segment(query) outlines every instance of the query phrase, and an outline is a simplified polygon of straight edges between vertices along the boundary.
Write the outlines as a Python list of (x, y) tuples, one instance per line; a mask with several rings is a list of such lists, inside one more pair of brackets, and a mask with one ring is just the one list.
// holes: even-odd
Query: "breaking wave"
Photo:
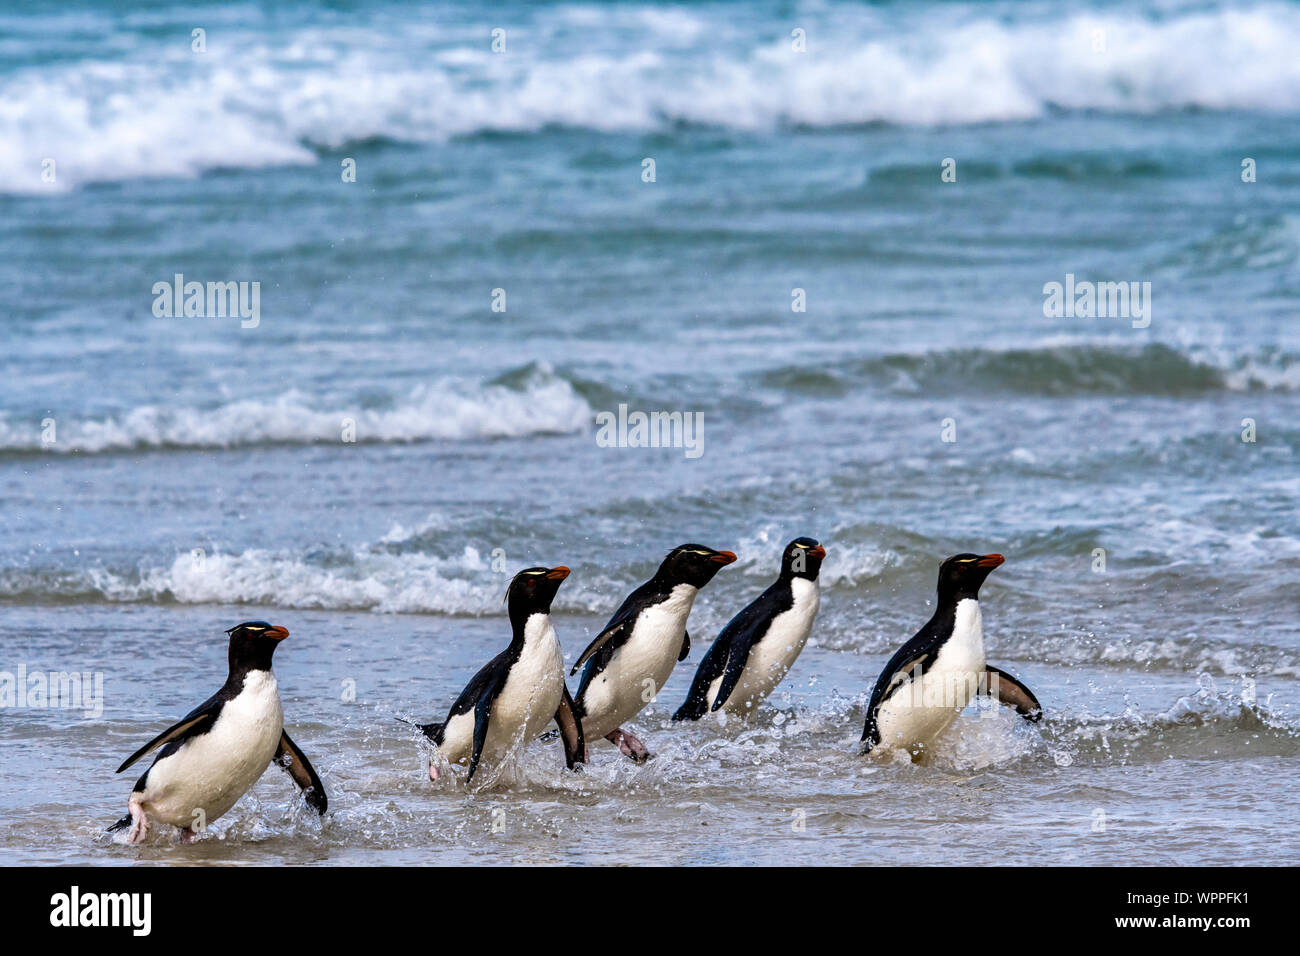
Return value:
[[(393, 553), (383, 540), (377, 545), (309, 557), (255, 548), (238, 553), (177, 554), (170, 564), (132, 569), (95, 567), (87, 570), (11, 569), (0, 571), (0, 600), (21, 603), (107, 603), (250, 604), (284, 608), (395, 613), (429, 613), (473, 616), (504, 613), (502, 600), (509, 578), (493, 567), (490, 558), (474, 547), (466, 547), (462, 554), (445, 557), (413, 552)], [(562, 590), (555, 603), (556, 610), (597, 610), (608, 605), (610, 596), (603, 591)]]
[(574, 433), (592, 425), (593, 411), (569, 383), (539, 365), (531, 368), (518, 387), (501, 383), (474, 385), (440, 383), (420, 386), (386, 408), (360, 408), (314, 400), (299, 392), (287, 392), (272, 400), (241, 400), (209, 408), (145, 405), (116, 416), (96, 420), (56, 422), (55, 442), (44, 446), (41, 431), (34, 423), (0, 417), (0, 453), (97, 453), (155, 449), (222, 449), (275, 444), (339, 443), (346, 427), (352, 429), (357, 443), (402, 443), (435, 440), (491, 439)]
[[(836, 4), (799, 12), (808, 50), (794, 52), (788, 24), (711, 9), (562, 6), (533, 11), (506, 42), (529, 45), (527, 56), (491, 53), (483, 28), (380, 10), (347, 27), (305, 21), (250, 33), (224, 27), (201, 56), (155, 30), (142, 34), (109, 19), (101, 51), (71, 50), (52, 65), (23, 66), (0, 75), (0, 190), (34, 192), (143, 177), (186, 177), (217, 169), (317, 163), (322, 151), (377, 141), (430, 142), (494, 132), (526, 134), (558, 127), (641, 134), (691, 124), (746, 130), (883, 123), (927, 126), (1032, 120), (1062, 110), (1149, 114), (1190, 109), (1300, 112), (1300, 10), (1287, 5), (1063, 15), (1050, 8), (998, 17), (978, 8), (955, 7), (943, 13)], [(55, 183), (40, 180), (46, 156), (59, 161)]]

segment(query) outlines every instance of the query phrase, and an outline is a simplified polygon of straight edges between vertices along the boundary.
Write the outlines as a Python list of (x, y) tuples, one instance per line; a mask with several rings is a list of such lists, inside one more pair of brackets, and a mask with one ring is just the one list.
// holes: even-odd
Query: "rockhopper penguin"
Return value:
[[(471, 781), (483, 760), (496, 764), (541, 733), (553, 719), (558, 724), (569, 770), (583, 760), (583, 733), (564, 679), (562, 652), (549, 615), (553, 598), (570, 572), (566, 566), (526, 568), (515, 575), (505, 596), (513, 635), (509, 646), (478, 671), (465, 687), (442, 722), (416, 725), (435, 745), (439, 755), (454, 764), (468, 764), (467, 782)], [(436, 758), (429, 765), (430, 780), (439, 779)]]
[(797, 537), (783, 550), (780, 577), (724, 627), (700, 664), (686, 701), (673, 716), (673, 721), (697, 720), (707, 712), (719, 711), (747, 718), (783, 679), (806, 643), (819, 607), (818, 574), (827, 551), (813, 538)]
[(734, 553), (687, 543), (670, 551), (652, 578), (632, 592), (577, 661), (570, 674), (584, 668), (575, 701), (588, 741), (603, 737), (618, 745), (623, 753), (639, 763), (650, 756), (642, 741), (621, 727), (651, 702), (663, 687), (677, 662), (686, 658), (691, 644), (685, 626), (696, 595), (721, 568), (737, 560)]
[(978, 590), (989, 573), (1004, 562), (1003, 555), (962, 553), (946, 559), (939, 569), (937, 607), (931, 619), (890, 659), (878, 679), (870, 699), (862, 739), (864, 752), (880, 753), (896, 748), (908, 751), (914, 760), (924, 757), (935, 740), (977, 694), (993, 696), (1033, 722), (1041, 719), (1042, 709), (1031, 691), (1004, 671), (986, 664)]
[(117, 770), (119, 774), (156, 749), (162, 748), (146, 772), (138, 780), (128, 802), (128, 814), (108, 829), (112, 832), (130, 826), (129, 841), (138, 842), (145, 838), (151, 820), (180, 827), (183, 841), (188, 842), (227, 811), (256, 783), (273, 759), (282, 766), (304, 792), (307, 802), (323, 816), (328, 806), (323, 785), (307, 758), (284, 730), (282, 706), (271, 658), (280, 641), (289, 635), (288, 629), (261, 621), (249, 621), (229, 629), (229, 670), (226, 682), (212, 697), (130, 756)]

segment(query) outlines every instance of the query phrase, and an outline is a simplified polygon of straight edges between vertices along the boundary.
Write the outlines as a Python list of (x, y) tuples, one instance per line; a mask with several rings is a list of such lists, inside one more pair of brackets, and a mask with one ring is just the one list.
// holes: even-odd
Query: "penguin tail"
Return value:
[(396, 717), (395, 719), (414, 727), (419, 730), (428, 738), (436, 744), (440, 746), (442, 741), (445, 722), (439, 722), (424, 724), (420, 724), (402, 717)]
[(117, 832), (130, 826), (132, 822), (131, 816), (129, 813), (107, 828), (105, 832)]

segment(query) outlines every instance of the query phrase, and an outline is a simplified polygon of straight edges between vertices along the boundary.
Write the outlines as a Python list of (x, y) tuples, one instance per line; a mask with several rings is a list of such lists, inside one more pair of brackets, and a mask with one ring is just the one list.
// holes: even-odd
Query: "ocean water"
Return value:
[[(0, 861), (11, 863), (895, 863), (1278, 864), (1300, 859), (1300, 58), (1300, 3), (1127, 0), (1101, 3), (736, 3), (387, 4), (18, 4), (0, 13), (0, 672), (81, 671), (103, 678), (98, 707), (7, 706), (0, 714)], [(508, 642), (503, 573), (539, 563), (574, 568), (556, 600), (556, 627), (570, 662), (667, 549), (688, 539), (737, 552), (691, 613), (692, 654), (634, 726), (658, 756), (637, 768), (601, 741), (584, 773), (566, 773), (557, 742), (533, 744), (488, 789), (426, 779), (424, 746), (394, 716), (439, 719), (472, 672)], [(225, 677), (224, 627), (259, 617), (291, 629), (276, 658), (290, 730), (321, 772), (334, 810), (322, 827), (275, 769), (196, 845), (123, 846), (101, 831), (121, 814), (136, 774), (113, 775), (122, 758), (210, 694)], [(1047, 708), (1042, 724), (964, 714), (931, 767), (869, 763), (856, 756), (866, 697), (887, 657), (929, 617), (938, 562), (961, 550), (1006, 554), (982, 593), (989, 659), (1023, 677)], [(708, 640), (774, 577), (782, 543), (803, 533), (826, 543), (822, 608), (808, 649), (750, 725), (670, 724)], [(699, 450), (603, 446), (595, 417), (620, 408), (702, 415)], [(257, 318), (157, 316), (155, 284), (257, 281)], [(1045, 286), (1071, 281), (1150, 283), (1142, 315), (1046, 315)]]

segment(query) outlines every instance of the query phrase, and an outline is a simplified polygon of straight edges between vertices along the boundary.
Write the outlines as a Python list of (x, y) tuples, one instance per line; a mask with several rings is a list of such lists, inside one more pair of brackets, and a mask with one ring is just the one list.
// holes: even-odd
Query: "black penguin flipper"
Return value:
[[(741, 670), (762, 630), (761, 625), (777, 613), (772, 603), (777, 597), (778, 583), (767, 590), (733, 617), (720, 632), (698, 668), (686, 701), (673, 716), (673, 720), (698, 720), (709, 710), (707, 695), (711, 684), (726, 672), (729, 660), (738, 649), (742, 655)], [(734, 680), (724, 696), (721, 688), (713, 708), (717, 709), (734, 688)]]
[(478, 670), (460, 693), (443, 721), (422, 724), (400, 717), (394, 718), (417, 728), (438, 748), (443, 745), (446, 726), (456, 717), (474, 710), (485, 694), (495, 697), (500, 681), (509, 668), (511, 662), (510, 649), (507, 648)]
[(615, 655), (631, 636), (634, 626), (634, 619), (630, 619), (606, 631), (603, 638), (598, 638), (583, 656), (586, 662), (575, 698), (581, 711), (583, 698), (590, 683), (609, 666)]
[(576, 764), (585, 763), (585, 744), (580, 717), (578, 716), (574, 702), (566, 686), (562, 686), (562, 699), (555, 715), (555, 721), (559, 728), (559, 733), (563, 741), (567, 769), (573, 770)]
[(607, 666), (615, 651), (631, 637), (637, 617), (647, 607), (662, 602), (668, 595), (653, 578), (630, 593), (602, 630), (573, 665), (570, 676), (575, 674), (586, 665), (575, 700), (581, 701), (586, 686), (593, 677)]
[(745, 607), (728, 623), (719, 637), (727, 636), (728, 652), (724, 668), (719, 671), (724, 676), (711, 709), (715, 713), (726, 703), (742, 676), (752, 649), (766, 633), (771, 622), (776, 615), (792, 606), (793, 600), (787, 588), (782, 592), (779, 581)]
[(735, 689), (744, 671), (751, 645), (741, 641), (733, 642), (721, 684), (710, 711), (715, 712), (723, 707)]
[(473, 710), (485, 692), (495, 697), (499, 683), (508, 672), (513, 660), (508, 647), (482, 667), (467, 684), (453, 704), (443, 722), (417, 725), (430, 739), (440, 746), (446, 725), (454, 718)]
[(683, 641), (679, 655), (677, 659), (678, 662), (684, 661), (689, 654), (691, 645), (689, 634), (689, 632), (684, 629), (683, 634)]
[(861, 740), (867, 743), (862, 752), (868, 752), (879, 743), (879, 732), (876, 719), (879, 707), (914, 677), (916, 668), (923, 667), (941, 640), (935, 636), (937, 614), (894, 654), (882, 670), (875, 685), (867, 707), (867, 715)]
[(861, 740), (869, 742), (864, 752), (869, 750), (879, 743), (879, 735), (876, 719), (880, 706), (901, 689), (908, 685), (916, 676), (917, 668), (923, 668), (930, 655), (928, 650), (907, 659), (895, 667), (887, 666), (878, 680), (868, 705), (867, 717)]
[(1014, 707), (1017, 713), (1031, 722), (1041, 721), (1043, 714), (1043, 709), (1034, 694), (1023, 684), (1006, 672), (991, 665), (986, 665), (986, 673), (980, 683), (979, 691), (981, 695), (995, 696), (1001, 703)]
[(672, 716), (672, 721), (697, 720), (704, 716), (708, 709), (707, 697), (708, 689), (717, 678), (722, 675), (728, 658), (730, 635), (725, 627), (706, 653), (697, 670), (686, 700)]
[(868, 711), (860, 741), (863, 745), (861, 753), (866, 755), (880, 743), (879, 729), (876, 718), (876, 710), (872, 707)]
[(321, 780), (301, 749), (295, 743), (283, 729), (274, 760), (286, 770), (297, 785), (303, 792), (307, 803), (323, 816), (326, 812), (328, 803), (326, 793)]
[[(631, 618), (623, 620), (612, 621), (592, 642), (580, 656), (571, 669), (570, 676), (576, 674), (578, 670), (608, 647), (608, 652), (603, 659), (607, 662), (612, 652), (624, 643), (631, 632)], [(584, 673), (583, 683), (585, 686), (586, 678)], [(578, 695), (581, 696), (581, 688)]]
[(490, 689), (486, 689), (474, 705), (474, 720), (473, 747), (466, 782), (471, 782), (480, 761), (487, 737), (491, 713), (491, 707), (495, 697), (496, 683)]
[(180, 744), (191, 738), (208, 732), (216, 720), (225, 701), (224, 695), (219, 691), (202, 704), (179, 721), (155, 737), (125, 760), (115, 772), (120, 773), (157, 748), (166, 744)]

